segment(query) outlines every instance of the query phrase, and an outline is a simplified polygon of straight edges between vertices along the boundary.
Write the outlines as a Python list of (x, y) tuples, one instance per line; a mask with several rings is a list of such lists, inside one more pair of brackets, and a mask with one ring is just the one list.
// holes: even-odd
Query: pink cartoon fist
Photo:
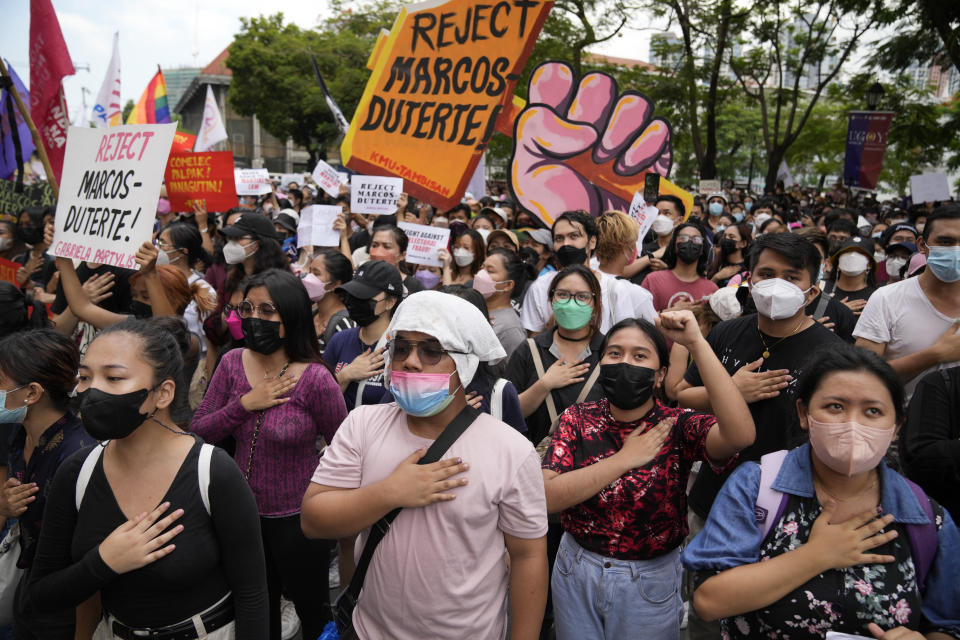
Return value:
[(608, 209), (628, 210), (632, 193), (643, 188), (643, 175), (649, 170), (667, 177), (671, 166), (671, 135), (669, 124), (661, 118), (653, 118), (653, 104), (640, 93), (626, 92), (619, 96), (615, 81), (606, 74), (595, 72), (584, 75), (578, 85), (569, 66), (558, 61), (541, 64), (531, 75), (528, 103), (515, 122), (515, 144), (510, 176), (511, 186), (520, 204), (550, 224), (562, 211), (582, 209), (596, 216)]

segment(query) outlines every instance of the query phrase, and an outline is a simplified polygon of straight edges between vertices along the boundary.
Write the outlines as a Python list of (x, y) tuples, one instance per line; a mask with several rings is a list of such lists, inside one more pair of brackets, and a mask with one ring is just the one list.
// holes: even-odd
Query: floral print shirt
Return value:
[[(960, 535), (946, 511), (932, 501), (938, 540), (938, 549), (922, 595), (919, 588), (906, 525), (930, 523), (904, 479), (880, 463), (881, 511), (893, 514), (896, 519), (886, 530), (895, 529), (899, 536), (871, 552), (895, 557), (894, 563), (860, 565), (824, 573), (794, 589), (783, 598), (759, 610), (721, 620), (723, 640), (751, 638), (803, 640), (824, 639), (828, 630), (872, 638), (867, 626), (872, 621), (885, 630), (901, 626), (924, 633), (939, 631), (960, 639), (960, 591), (956, 579), (960, 549)], [(761, 562), (799, 548), (809, 539), (811, 528), (823, 509), (813, 490), (808, 444), (790, 452), (772, 488), (788, 493), (783, 515), (764, 540), (753, 516), (760, 480), (759, 465), (749, 462), (736, 471), (724, 486), (702, 532), (684, 551), (684, 564), (688, 570), (697, 571), (697, 585), (723, 570), (742, 564)]]

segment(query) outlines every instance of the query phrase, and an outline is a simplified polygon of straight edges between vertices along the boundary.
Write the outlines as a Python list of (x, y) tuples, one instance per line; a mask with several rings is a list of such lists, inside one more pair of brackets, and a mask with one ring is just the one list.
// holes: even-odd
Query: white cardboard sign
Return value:
[(176, 129), (176, 123), (147, 125), (124, 125), (107, 128), (69, 127), (59, 199), (57, 206), (52, 255), (136, 270), (135, 253), (142, 243), (151, 239), (162, 180)]
[(312, 175), (313, 179), (319, 187), (331, 197), (336, 198), (339, 194), (340, 185), (347, 182), (341, 178), (341, 173), (324, 161), (320, 159)]
[(945, 201), (950, 199), (948, 176), (944, 173), (931, 173), (929, 174), (914, 175), (910, 177), (910, 182), (912, 202), (916, 204), (927, 202)]
[(305, 246), (328, 247), (337, 247), (340, 243), (339, 231), (332, 229), (337, 217), (342, 211), (341, 206), (323, 205), (311, 205), (301, 209), (297, 233), (298, 249)]
[(256, 196), (270, 193), (272, 189), (268, 170), (264, 168), (262, 169), (235, 169), (235, 182), (237, 194), (241, 196)]
[(398, 226), (403, 229), (408, 238), (408, 243), (405, 260), (409, 263), (438, 267), (442, 266), (438, 253), (441, 248), (446, 248), (449, 240), (450, 229), (403, 222), (401, 222)]
[(398, 200), (403, 190), (403, 178), (356, 175), (352, 175), (351, 180), (351, 212), (377, 215), (392, 214), (396, 212)]
[(629, 216), (636, 220), (639, 226), (639, 233), (637, 243), (638, 252), (642, 251), (643, 241), (659, 212), (656, 207), (649, 205), (644, 201), (642, 192), (635, 193), (628, 212)]

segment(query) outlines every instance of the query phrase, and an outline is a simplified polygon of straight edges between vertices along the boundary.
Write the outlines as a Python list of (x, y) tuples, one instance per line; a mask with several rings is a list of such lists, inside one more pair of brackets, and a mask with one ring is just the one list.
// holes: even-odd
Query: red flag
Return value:
[(30, 102), (31, 116), (39, 132), (57, 181), (61, 175), (69, 120), (62, 88), (62, 78), (75, 73), (51, 0), (31, 0), (30, 41)]

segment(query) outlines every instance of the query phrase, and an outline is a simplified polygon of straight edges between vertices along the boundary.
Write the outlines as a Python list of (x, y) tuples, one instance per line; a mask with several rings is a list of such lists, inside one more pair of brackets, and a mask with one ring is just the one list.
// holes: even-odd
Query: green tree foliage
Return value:
[(135, 104), (133, 100), (128, 100), (125, 104), (122, 111), (122, 122), (126, 122), (130, 114), (135, 108)]
[(926, 64), (933, 60), (941, 61), (944, 67), (951, 65), (960, 74), (960, 3), (953, 0), (899, 0), (896, 5), (899, 19), (892, 30), (892, 35), (881, 43), (872, 57), (874, 63), (889, 70), (903, 71), (913, 63)]
[(315, 77), (310, 55), (315, 55), (327, 88), (349, 120), (354, 112), (370, 74), (366, 63), (380, 30), (391, 27), (397, 7), (391, 2), (379, 1), (354, 10), (344, 8), (341, 2), (332, 3), (331, 17), (322, 22), (317, 29), (303, 29), (293, 24), (286, 24), (282, 14), (241, 19), (241, 32), (236, 35), (226, 62), (233, 74), (228, 98), (233, 109), (243, 115), (256, 115), (264, 129), (281, 140), (289, 138), (309, 151), (311, 166), (336, 142), (339, 132)]

